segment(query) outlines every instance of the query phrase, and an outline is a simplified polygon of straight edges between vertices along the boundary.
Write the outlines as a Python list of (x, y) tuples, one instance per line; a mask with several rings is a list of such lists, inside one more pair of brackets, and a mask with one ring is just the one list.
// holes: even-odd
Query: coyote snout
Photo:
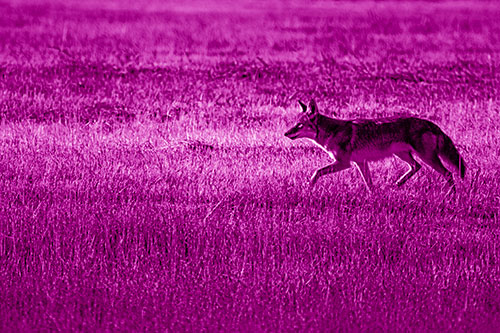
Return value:
[(320, 114), (315, 101), (311, 100), (308, 111), (307, 106), (299, 100), (303, 113), (297, 124), (284, 134), (291, 139), (308, 138), (325, 150), (335, 162), (316, 171), (311, 180), (311, 185), (315, 184), (321, 176), (341, 171), (350, 167), (352, 162), (358, 169), (369, 191), (371, 191), (373, 185), (368, 162), (385, 158), (395, 155), (401, 159), (409, 165), (409, 170), (397, 180), (396, 185), (401, 186), (422, 167), (414, 158), (413, 153), (431, 167), (445, 177), (450, 187), (454, 190), (455, 185), (452, 173), (443, 166), (441, 159), (445, 160), (455, 167), (462, 179), (465, 175), (466, 167), (463, 159), (459, 154), (451, 139), (435, 124), (429, 121), (413, 117), (366, 120), (362, 119), (352, 120), (342, 120), (330, 118)]

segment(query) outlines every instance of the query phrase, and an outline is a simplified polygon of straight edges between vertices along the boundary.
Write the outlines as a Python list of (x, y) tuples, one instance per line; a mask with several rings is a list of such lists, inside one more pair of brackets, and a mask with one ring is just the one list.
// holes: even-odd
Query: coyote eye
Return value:
[(303, 127), (304, 125), (301, 123), (297, 125), (297, 129), (298, 127), (299, 129)]

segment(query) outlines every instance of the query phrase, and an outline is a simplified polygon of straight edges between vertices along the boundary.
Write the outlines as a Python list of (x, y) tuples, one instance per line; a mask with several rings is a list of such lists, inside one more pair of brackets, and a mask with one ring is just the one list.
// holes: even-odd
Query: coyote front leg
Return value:
[(365, 159), (364, 161), (359, 163), (357, 161), (355, 164), (357, 167), (360, 173), (369, 192), (372, 192), (373, 186), (373, 184), (371, 174), (369, 168), (368, 163)]
[(341, 171), (350, 167), (350, 164), (339, 161), (335, 161), (335, 162), (331, 164), (317, 170), (314, 174), (311, 180), (310, 186), (312, 187), (317, 182), (320, 177), (324, 175)]

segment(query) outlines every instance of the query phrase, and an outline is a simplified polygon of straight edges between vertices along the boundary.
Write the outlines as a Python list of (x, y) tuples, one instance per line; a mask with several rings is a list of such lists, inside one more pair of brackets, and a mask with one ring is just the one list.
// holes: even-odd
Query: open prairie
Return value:
[[(188, 1), (180, 3), (155, 1), (0, 1), (0, 331), (60, 330), (105, 331), (439, 331), (495, 330), (500, 328), (500, 98), (500, 5), (494, 2), (428, 2)], [(370, 164), (377, 190), (369, 195), (355, 168), (324, 177), (310, 190), (309, 180), (315, 170), (331, 161), (325, 153), (308, 141), (292, 141), (283, 136), (299, 114), (298, 99), (315, 98), (323, 114), (345, 119), (413, 115), (433, 121), (451, 137), (469, 167), (464, 181), (458, 181), (456, 196), (446, 197), (446, 180), (426, 166), (400, 189), (393, 184), (407, 166), (395, 158)]]

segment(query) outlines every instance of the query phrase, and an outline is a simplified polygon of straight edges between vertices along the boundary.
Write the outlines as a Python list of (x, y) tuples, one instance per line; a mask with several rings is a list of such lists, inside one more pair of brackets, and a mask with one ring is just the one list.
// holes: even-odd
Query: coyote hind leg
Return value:
[(450, 187), (452, 192), (455, 192), (455, 184), (452, 173), (447, 169), (445, 167), (442, 163), (439, 157), (436, 153), (422, 154), (417, 152), (419, 157), (427, 164), (439, 173), (444, 176), (447, 181), (447, 182)]
[(420, 170), (422, 166), (413, 158), (412, 154), (408, 151), (409, 152), (404, 152), (396, 153), (395, 155), (408, 164), (410, 168), (409, 168), (407, 172), (400, 177), (396, 182), (396, 186), (401, 186), (409, 179)]

